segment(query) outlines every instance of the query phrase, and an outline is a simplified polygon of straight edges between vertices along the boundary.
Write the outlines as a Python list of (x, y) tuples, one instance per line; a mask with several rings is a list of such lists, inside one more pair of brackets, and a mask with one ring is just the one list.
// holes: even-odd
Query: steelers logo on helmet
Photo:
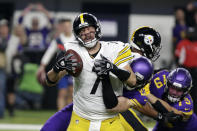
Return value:
[(154, 40), (154, 37), (151, 35), (145, 35), (144, 38), (144, 43), (148, 45), (149, 45), (153, 44)]
[(160, 56), (159, 53), (161, 49), (162, 45), (161, 47), (161, 38), (159, 34), (159, 32), (158, 32), (152, 28), (147, 26), (145, 26), (138, 28), (133, 34), (131, 39), (132, 39), (133, 42), (131, 43), (133, 47), (139, 50), (141, 50), (143, 55), (147, 57), (153, 61), (156, 61), (159, 56)]

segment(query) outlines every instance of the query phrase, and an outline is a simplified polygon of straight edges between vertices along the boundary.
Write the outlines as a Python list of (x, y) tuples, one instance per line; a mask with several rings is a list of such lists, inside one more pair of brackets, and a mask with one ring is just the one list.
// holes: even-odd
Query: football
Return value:
[(72, 72), (68, 71), (69, 74), (75, 77), (79, 76), (79, 75), (81, 72), (83, 68), (83, 63), (81, 58), (77, 52), (71, 49), (70, 49), (66, 51), (65, 56), (67, 56), (69, 54), (73, 54), (73, 57), (72, 55), (70, 59), (76, 59), (77, 61), (77, 65), (75, 71), (76, 72)]

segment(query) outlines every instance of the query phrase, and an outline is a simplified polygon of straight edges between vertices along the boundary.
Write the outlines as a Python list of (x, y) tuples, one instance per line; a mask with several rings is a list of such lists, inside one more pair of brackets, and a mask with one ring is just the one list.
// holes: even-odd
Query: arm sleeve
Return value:
[(53, 40), (47, 50), (42, 58), (41, 63), (41, 64), (48, 65), (48, 64), (56, 52), (57, 50), (57, 45), (55, 40)]
[(117, 106), (118, 102), (118, 100), (112, 88), (112, 86), (110, 82), (109, 76), (108, 75), (103, 79), (102, 80), (102, 86), (103, 100), (105, 105), (107, 109), (111, 109)]

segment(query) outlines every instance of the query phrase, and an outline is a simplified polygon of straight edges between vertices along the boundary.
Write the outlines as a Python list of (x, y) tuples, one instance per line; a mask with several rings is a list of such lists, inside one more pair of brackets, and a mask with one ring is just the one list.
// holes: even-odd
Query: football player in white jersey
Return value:
[[(133, 34), (132, 38), (132, 42), (134, 42), (130, 48), (131, 52), (131, 56), (134, 58), (138, 58), (142, 55), (146, 56), (153, 61), (159, 56), (159, 52), (161, 48), (161, 43), (160, 45), (161, 39), (159, 33), (152, 28), (150, 27), (145, 27), (145, 26), (137, 29)], [(70, 122), (70, 119), (73, 107), (73, 104), (70, 104), (63, 109), (59, 112), (58, 112), (49, 119), (42, 128), (41, 131), (63, 131), (67, 130), (67, 128)], [(137, 116), (134, 111), (133, 112), (131, 108), (122, 114), (120, 114), (120, 118), (121, 122), (126, 130), (132, 131), (133, 130), (146, 130), (143, 123), (141, 121)], [(128, 92), (123, 92), (123, 96), (127, 97), (132, 103), (131, 104), (135, 107), (139, 107), (139, 108), (143, 107), (144, 104), (145, 106), (146, 101), (144, 101), (145, 95), (141, 92), (137, 91), (133, 90), (133, 91), (126, 93)], [(144, 39), (148, 37), (145, 36), (152, 36), (153, 39), (149, 39), (150, 41), (154, 41), (153, 43), (148, 45), (148, 47), (145, 42), (144, 44)], [(108, 109), (109, 107), (110, 106), (116, 106), (110, 102), (107, 106)], [(118, 106), (112, 109), (114, 111), (118, 108)], [(124, 104), (127, 109), (129, 106), (125, 104)], [(111, 96), (110, 97), (110, 101), (113, 100)], [(132, 59), (128, 61), (133, 61), (133, 59)]]
[[(115, 93), (118, 96), (122, 95), (123, 86), (121, 81), (127, 82), (130, 86), (134, 86), (136, 83), (136, 77), (129, 65), (128, 62), (132, 58), (131, 53), (130, 46), (121, 42), (110, 42), (98, 41), (101, 37), (101, 31), (99, 23), (96, 17), (91, 14), (87, 13), (83, 13), (77, 16), (73, 24), (73, 28), (75, 37), (76, 37), (77, 41), (69, 42), (64, 44), (65, 51), (71, 49), (77, 52), (80, 56), (83, 62), (83, 67), (82, 71), (79, 76), (74, 78), (73, 107), (73, 111), (70, 124), (67, 130), (70, 131), (83, 131), (92, 130), (97, 131), (102, 130), (100, 131), (116, 130), (120, 131), (125, 130), (120, 123), (118, 113), (110, 113), (107, 111), (103, 102), (102, 93), (102, 85), (99, 78), (93, 70), (94, 63), (96, 59), (101, 59), (102, 55), (108, 59), (118, 67), (113, 69), (113, 73), (117, 74), (117, 78), (115, 75), (110, 75), (110, 79)], [(57, 83), (57, 81), (69, 71), (74, 72), (76, 64), (77, 64), (75, 60), (70, 60), (71, 55), (66, 56), (61, 53), (57, 57), (57, 61), (53, 68), (47, 73), (46, 78), (46, 83), (49, 85), (53, 85)]]

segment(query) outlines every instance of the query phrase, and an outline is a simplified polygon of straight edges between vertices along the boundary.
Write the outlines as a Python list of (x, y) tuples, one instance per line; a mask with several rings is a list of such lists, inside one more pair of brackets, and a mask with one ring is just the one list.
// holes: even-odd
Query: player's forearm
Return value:
[(150, 117), (155, 118), (157, 117), (158, 113), (150, 104), (150, 103), (147, 102), (144, 106), (140, 107), (136, 107), (135, 109), (136, 109), (143, 114)]
[(48, 86), (52, 86), (56, 85), (59, 80), (67, 73), (66, 71), (62, 71), (58, 73), (56, 73), (55, 70), (54, 72), (52, 68), (46, 75), (46, 85)]
[(118, 113), (119, 112), (123, 112), (127, 110), (133, 105), (129, 100), (130, 99), (120, 96), (122, 97), (118, 97), (118, 102), (117, 106), (111, 109), (108, 109), (108, 112), (117, 112)]
[(112, 86), (108, 75), (106, 75), (106, 77), (105, 75), (101, 81), (102, 81), (102, 86), (103, 100), (104, 104), (107, 109), (112, 109), (117, 106), (118, 102), (118, 100), (112, 88)]
[[(160, 105), (164, 107), (161, 108), (164, 108), (168, 111), (165, 111), (165, 112), (169, 111), (167, 112), (171, 112), (172, 111), (177, 114), (183, 114), (181, 113), (176, 109), (171, 106), (166, 102), (158, 98), (151, 94), (148, 94), (147, 96), (148, 100), (152, 103), (150, 104), (154, 104), (158, 101), (162, 104)], [(157, 107), (159, 107), (158, 105)], [(161, 113), (163, 113), (162, 111)]]

